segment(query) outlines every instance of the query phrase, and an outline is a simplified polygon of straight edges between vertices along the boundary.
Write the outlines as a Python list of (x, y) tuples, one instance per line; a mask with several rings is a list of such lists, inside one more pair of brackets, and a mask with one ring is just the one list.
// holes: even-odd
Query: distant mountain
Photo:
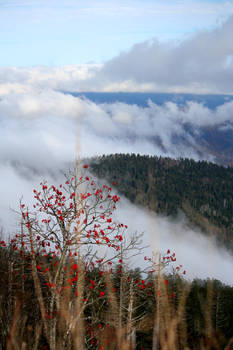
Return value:
[(111, 103), (120, 102), (128, 104), (137, 104), (138, 106), (145, 107), (148, 105), (148, 100), (150, 100), (158, 105), (162, 105), (167, 102), (174, 102), (180, 106), (184, 106), (188, 101), (193, 101), (202, 104), (211, 109), (214, 109), (219, 106), (226, 102), (233, 101), (233, 95), (205, 95), (173, 93), (154, 93), (120, 92), (116, 93), (98, 92), (81, 92), (79, 93), (68, 93), (74, 96), (83, 96), (88, 99), (98, 104), (105, 103)]
[(204, 161), (195, 162), (194, 160), (186, 159), (175, 160), (170, 158), (153, 157), (130, 154), (132, 155), (116, 154), (114, 155), (104, 156), (92, 159), (90, 166), (92, 171), (99, 177), (116, 182), (119, 191), (135, 204), (139, 204), (157, 212), (168, 215), (176, 215), (181, 208), (194, 224), (200, 226), (205, 233), (210, 234), (214, 234), (221, 243), (225, 245), (231, 250), (233, 250), (233, 198), (232, 194), (233, 184), (233, 168), (229, 167), (228, 168)]
[(223, 125), (218, 127), (219, 128), (213, 127), (206, 127), (201, 129), (200, 134), (196, 141), (208, 152), (213, 155), (214, 155), (216, 162), (220, 164), (225, 165), (233, 166), (233, 123), (231, 129), (227, 128)]

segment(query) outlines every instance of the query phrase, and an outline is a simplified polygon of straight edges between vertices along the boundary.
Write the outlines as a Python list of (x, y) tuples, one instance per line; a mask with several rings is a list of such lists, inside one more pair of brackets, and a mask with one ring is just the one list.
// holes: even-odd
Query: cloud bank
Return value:
[(0, 101), (0, 126), (1, 130), (0, 149), (0, 163), (20, 163), (37, 169), (55, 167), (66, 161), (71, 161), (77, 156), (77, 152), (86, 157), (97, 155), (115, 153), (133, 153), (178, 157), (190, 157), (196, 159), (202, 159), (214, 160), (214, 156), (200, 149), (196, 136), (201, 133), (201, 128), (214, 128), (220, 132), (232, 128), (233, 118), (233, 102), (227, 102), (212, 111), (203, 105), (195, 102), (189, 102), (182, 107), (170, 101), (161, 106), (149, 101), (146, 107), (117, 102), (109, 104), (97, 104), (81, 97), (77, 97), (49, 89), (30, 92), (2, 94)]
[(233, 93), (232, 87), (233, 69), (233, 48), (232, 44), (233, 22), (233, 15), (225, 23), (210, 31), (201, 31), (194, 34), (181, 41), (173, 43), (162, 43), (155, 39), (134, 45), (128, 52), (123, 52), (120, 55), (105, 63), (100, 73), (108, 80), (118, 81), (120, 85), (124, 81), (135, 81), (136, 84), (153, 84), (155, 91), (198, 92), (197, 93), (209, 92), (216, 93)]

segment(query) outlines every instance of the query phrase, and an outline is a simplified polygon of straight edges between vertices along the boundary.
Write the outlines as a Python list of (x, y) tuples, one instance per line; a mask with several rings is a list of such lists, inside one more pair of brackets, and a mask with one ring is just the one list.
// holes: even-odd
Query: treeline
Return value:
[[(174, 338), (173, 349), (219, 349), (230, 348), (232, 334), (233, 316), (233, 288), (225, 285), (216, 280), (195, 280), (191, 283), (186, 281), (176, 273), (168, 275), (154, 276), (150, 273), (142, 274), (139, 269), (130, 270), (120, 261), (112, 267), (107, 277), (101, 267), (89, 268), (84, 268), (84, 285), (81, 304), (85, 305), (84, 311), (82, 335), (84, 339), (85, 349), (119, 349), (119, 344), (117, 339), (119, 326), (127, 332), (135, 349), (152, 349), (155, 343), (155, 329), (159, 332), (156, 349), (164, 343), (169, 337)], [(70, 320), (66, 312), (66, 303), (72, 304), (78, 298), (74, 291), (74, 286), (71, 282), (70, 287), (63, 290), (64, 303), (51, 314), (42, 315), (32, 276), (30, 255), (25, 254), (23, 258), (21, 253), (15, 250), (14, 244), (0, 246), (0, 349), (50, 349), (44, 331), (42, 318), (46, 317), (47, 321), (58, 325), (56, 329), (57, 349), (75, 349), (70, 328)], [(43, 269), (40, 268), (39, 279), (46, 308), (51, 301), (51, 286), (45, 283)], [(54, 257), (39, 257), (51, 274), (54, 269)], [(69, 260), (64, 267), (71, 280), (70, 271), (78, 270), (74, 260), (70, 266)], [(59, 338), (62, 345), (59, 347)]]
[(115, 155), (102, 156), (91, 160), (91, 169), (99, 178), (103, 177), (110, 181), (115, 181), (119, 191), (134, 203), (142, 205), (154, 211), (168, 215), (176, 215), (181, 208), (193, 223), (198, 225), (202, 228), (204, 232), (215, 234), (220, 242), (223, 242), (228, 248), (233, 249), (233, 181), (233, 168), (220, 166), (216, 164), (203, 161), (195, 161), (191, 159), (181, 159), (177, 160), (169, 158), (164, 158), (153, 156), (144, 156), (132, 154), (113, 154)]

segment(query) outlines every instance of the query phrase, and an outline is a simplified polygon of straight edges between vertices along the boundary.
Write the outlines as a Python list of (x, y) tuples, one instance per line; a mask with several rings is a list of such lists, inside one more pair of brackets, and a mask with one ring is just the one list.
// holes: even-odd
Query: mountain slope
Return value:
[(176, 215), (178, 210), (182, 209), (193, 223), (200, 226), (205, 233), (214, 234), (220, 242), (228, 246), (228, 248), (233, 249), (233, 200), (232, 196), (233, 182), (233, 168), (227, 168), (203, 161), (196, 162), (190, 159), (184, 159), (176, 160), (169, 158), (143, 156), (132, 154), (116, 154), (92, 159), (90, 167), (93, 172), (99, 177), (103, 177), (110, 181), (116, 181), (119, 192), (126, 196), (133, 203), (142, 205), (154, 211), (168, 215)]

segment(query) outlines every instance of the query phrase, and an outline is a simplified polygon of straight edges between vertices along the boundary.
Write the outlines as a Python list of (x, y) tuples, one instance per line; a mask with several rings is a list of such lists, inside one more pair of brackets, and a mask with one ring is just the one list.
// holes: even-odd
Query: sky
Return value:
[(127, 50), (136, 43), (147, 41), (155, 38), (160, 41), (165, 42), (169, 40), (180, 40), (199, 31), (209, 30), (225, 21), (233, 12), (233, 2), (229, 0), (126, 0), (87, 0), (83, 1), (77, 0), (0, 0), (0, 66), (23, 66), (46, 65), (52, 66), (72, 64), (82, 64), (91, 62), (102, 63)]

